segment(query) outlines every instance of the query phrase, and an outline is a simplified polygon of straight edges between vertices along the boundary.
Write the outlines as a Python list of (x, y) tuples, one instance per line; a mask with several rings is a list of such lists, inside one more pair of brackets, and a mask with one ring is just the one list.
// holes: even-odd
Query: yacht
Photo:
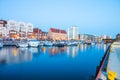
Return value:
[(40, 44), (40, 42), (36, 39), (29, 39), (28, 44), (29, 47), (38, 47)]
[(44, 44), (44, 46), (52, 46), (54, 44), (50, 41), (45, 41)]
[(77, 46), (79, 43), (75, 41), (68, 41), (67, 44), (69, 46)]
[(15, 39), (11, 38), (4, 38), (3, 41), (4, 46), (16, 46), (17, 42)]
[(17, 47), (21, 47), (24, 48), (28, 47), (28, 41), (26, 40), (21, 40), (17, 43)]
[(66, 46), (66, 43), (63, 41), (57, 41), (53, 42), (53, 45), (58, 47), (62, 47)]
[(44, 45), (44, 41), (40, 41), (40, 44), (38, 45), (43, 46)]

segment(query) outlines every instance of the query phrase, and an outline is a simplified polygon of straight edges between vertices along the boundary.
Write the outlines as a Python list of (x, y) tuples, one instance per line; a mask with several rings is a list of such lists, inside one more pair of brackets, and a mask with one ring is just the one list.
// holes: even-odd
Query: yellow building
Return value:
[(54, 28), (50, 28), (49, 32), (48, 33), (47, 38), (51, 40), (67, 40), (67, 34), (65, 30), (56, 29)]

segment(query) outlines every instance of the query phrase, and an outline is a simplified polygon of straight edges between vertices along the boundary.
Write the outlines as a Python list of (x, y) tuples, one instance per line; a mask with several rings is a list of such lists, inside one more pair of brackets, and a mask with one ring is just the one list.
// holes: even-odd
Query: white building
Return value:
[(27, 30), (28, 33), (33, 32), (33, 24), (29, 23), (26, 24)]
[(29, 23), (21, 22), (17, 22), (13, 20), (8, 20), (7, 23), (7, 35), (10, 37), (15, 37), (16, 34), (18, 38), (25, 38), (29, 36), (27, 35), (31, 35), (33, 32), (33, 24)]
[(12, 37), (17, 34), (18, 30), (18, 25), (16, 21), (12, 20), (8, 20), (7, 23), (7, 36)]
[(22, 38), (26, 38), (27, 28), (26, 24), (23, 22), (18, 22), (18, 29), (19, 37)]
[(88, 35), (86, 34), (80, 34), (80, 40), (87, 40), (88, 39)]
[(74, 39), (75, 40), (79, 39), (78, 38), (78, 27), (72, 26), (68, 28), (68, 40)]
[(27, 33), (27, 37), (30, 38), (33, 33), (33, 24), (29, 23), (27, 23), (26, 25), (27, 31), (26, 29)]
[(0, 20), (0, 37), (5, 37), (6, 35), (6, 33), (7, 21), (3, 20)]
[(104, 39), (112, 39), (112, 37), (108, 35), (102, 35), (101, 38)]
[(17, 22), (13, 20), (7, 20), (9, 21), (1, 20), (0, 21), (0, 38), (3, 37), (17, 38), (26, 38), (33, 35), (33, 24), (29, 23), (21, 22)]

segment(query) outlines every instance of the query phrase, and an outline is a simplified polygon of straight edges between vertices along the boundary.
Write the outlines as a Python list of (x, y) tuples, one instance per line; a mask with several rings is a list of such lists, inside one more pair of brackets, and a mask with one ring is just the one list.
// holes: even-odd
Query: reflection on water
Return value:
[(33, 54), (37, 54), (39, 52), (38, 49), (39, 48), (34, 47), (36, 48), (32, 47), (34, 48), (30, 47), (32, 48), (28, 48), (28, 51)]
[(106, 44), (104, 44), (104, 51), (106, 51)]
[(53, 56), (53, 55), (62, 54), (64, 53), (62, 52), (65, 52), (67, 48), (68, 47), (52, 47), (47, 50), (49, 50), (49, 54)]
[(79, 46), (69, 46), (71, 47), (67, 47), (67, 54), (68, 56), (72, 56), (73, 59), (76, 55), (77, 57), (78, 51)]
[[(18, 63), (26, 61), (31, 61), (33, 56), (35, 55), (39, 55), (41, 53), (47, 54), (45, 53), (47, 53), (51, 56), (59, 55), (61, 54), (65, 54), (65, 52), (67, 56), (72, 56), (70, 57), (75, 58), (79, 52), (78, 51), (80, 48), (81, 52), (83, 52), (87, 50), (85, 49), (92, 47), (89, 45), (84, 45), (80, 44), (82, 45), (76, 46), (58, 47), (46, 47), (34, 48), (30, 47), (32, 48), (23, 48), (9, 47), (5, 47), (0, 50), (0, 62), (3, 63), (1, 62), (8, 63)], [(95, 47), (99, 49), (103, 47), (104, 47), (104, 52), (106, 49), (106, 44), (103, 45), (103, 46), (99, 44), (95, 45)]]
[(46, 47), (43, 47), (43, 52), (46, 53)]
[(80, 47), (81, 51), (84, 52), (86, 50), (87, 44), (81, 44)]
[[(91, 75), (95, 75), (96, 67), (97, 66), (99, 65), (100, 61), (102, 58), (106, 49), (107, 45), (95, 44), (97, 45), (86, 45), (72, 46), (58, 47), (54, 47), (52, 46), (48, 47), (42, 46), (38, 48), (24, 48), (8, 47), (4, 47), (0, 49), (0, 64), (1, 66), (2, 64), (6, 65), (3, 70), (0, 65), (0, 76), (1, 75), (3, 75), (6, 79), (6, 75), (3, 74), (12, 75), (17, 75), (22, 74), (24, 73), (23, 77), (27, 77), (26, 76), (31, 78), (33, 76), (38, 77), (38, 80), (43, 80), (47, 78), (43, 76), (46, 76), (52, 80), (51, 77), (52, 76), (54, 75), (61, 78), (64, 77), (69, 80), (68, 78), (74, 78), (74, 80), (77, 78), (77, 79), (82, 80), (89, 80), (89, 79)], [(12, 68), (5, 64), (11, 64), (11, 63), (15, 65), (11, 66), (15, 68)], [(20, 69), (23, 70), (21, 73)], [(56, 80), (59, 78), (55, 78), (57, 79), (53, 79)], [(20, 67), (17, 66), (18, 64)], [(15, 71), (15, 72), (12, 71), (16, 70)], [(41, 77), (38, 76), (42, 75), (41, 76)], [(10, 79), (13, 80), (15, 79)], [(30, 79), (25, 79), (28, 80)], [(49, 80), (48, 78), (47, 80)], [(17, 65), (16, 64), (17, 62)], [(30, 72), (32, 73), (29, 73)], [(34, 74), (36, 75), (33, 75)]]
[(20, 63), (25, 61), (29, 61), (32, 60), (32, 54), (29, 54), (28, 49), (26, 48), (19, 48), (19, 49), (15, 47), (6, 47), (1, 50), (0, 51), (0, 62), (3, 63)]

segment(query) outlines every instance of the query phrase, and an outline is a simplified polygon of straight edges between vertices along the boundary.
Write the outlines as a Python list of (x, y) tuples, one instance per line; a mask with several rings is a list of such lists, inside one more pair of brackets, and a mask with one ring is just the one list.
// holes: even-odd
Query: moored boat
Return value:
[(58, 47), (62, 47), (66, 46), (66, 43), (63, 41), (57, 41), (53, 43), (53, 45)]
[(68, 41), (67, 44), (69, 46), (77, 46), (79, 43), (75, 41)]
[(17, 42), (15, 39), (11, 38), (4, 38), (3, 41), (3, 45), (6, 46), (16, 46)]
[(43, 46), (44, 45), (44, 41), (40, 41), (40, 44), (38, 45)]
[(45, 41), (44, 44), (44, 46), (52, 46), (54, 44), (50, 41)]
[(34, 39), (30, 39), (28, 42), (28, 46), (31, 47), (37, 47), (41, 44), (40, 43), (38, 40)]
[(28, 41), (26, 40), (21, 40), (17, 43), (17, 47), (21, 47), (24, 48), (28, 47)]

